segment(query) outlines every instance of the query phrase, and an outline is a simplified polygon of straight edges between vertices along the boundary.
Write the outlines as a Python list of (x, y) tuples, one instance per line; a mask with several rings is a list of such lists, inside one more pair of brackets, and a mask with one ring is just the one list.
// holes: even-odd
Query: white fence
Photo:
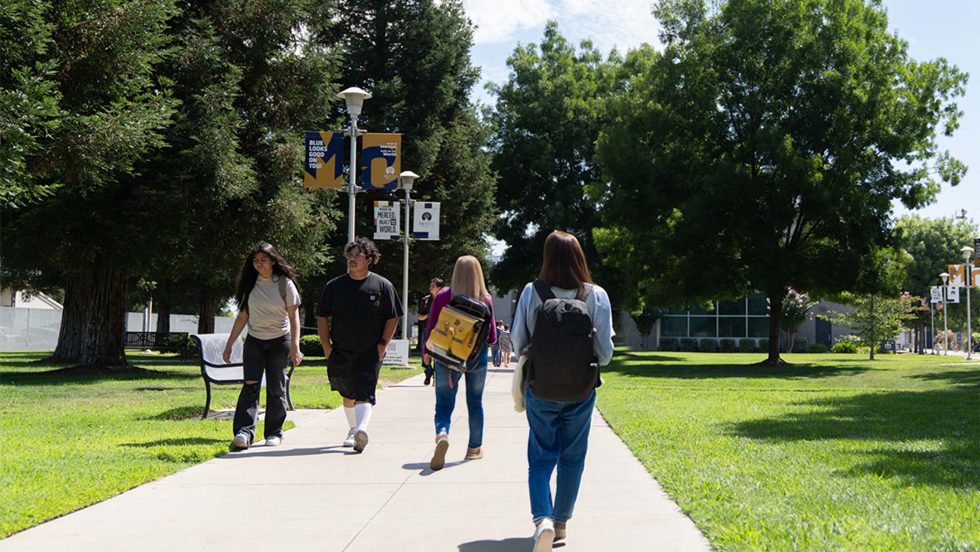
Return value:
[[(0, 351), (55, 350), (60, 328), (62, 311), (56, 310), (0, 307)], [(198, 317), (194, 315), (179, 315), (170, 316), (170, 328), (172, 332), (182, 332), (193, 333), (197, 331)], [(127, 331), (144, 331), (144, 313), (132, 313), (127, 314)], [(215, 317), (215, 332), (220, 333), (230, 332), (234, 319), (230, 317)], [(151, 314), (149, 322), (150, 331), (155, 331), (157, 316)]]

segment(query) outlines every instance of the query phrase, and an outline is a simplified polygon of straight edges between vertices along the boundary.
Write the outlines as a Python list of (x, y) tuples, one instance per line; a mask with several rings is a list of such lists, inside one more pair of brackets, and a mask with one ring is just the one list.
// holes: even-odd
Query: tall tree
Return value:
[[(473, 29), (459, 0), (339, 0), (336, 17), (317, 30), (323, 44), (334, 45), (344, 53), (340, 79), (344, 86), (360, 86), (373, 94), (359, 119), (359, 127), (372, 132), (399, 132), (403, 134), (402, 169), (419, 173), (412, 195), (416, 200), (441, 202), (440, 241), (415, 241), (411, 247), (410, 296), (427, 292), (429, 280), (434, 276), (449, 277), (455, 258), (463, 253), (481, 256), (487, 252), (486, 237), (491, 226), (495, 183), (488, 154), (484, 150), (489, 132), (468, 97), (480, 74), (470, 61)], [(358, 197), (357, 234), (370, 236), (373, 232), (371, 201), (403, 198), (403, 194), (374, 192)], [(378, 243), (383, 259), (381, 269), (400, 289), (402, 246), (400, 242)], [(345, 114), (342, 100), (332, 102), (338, 116)], [(348, 237), (337, 232), (333, 240), (338, 248)], [(340, 273), (345, 268), (339, 262), (329, 268)]]
[(489, 88), (497, 97), (494, 119), (496, 129), (492, 143), (494, 167), (499, 175), (498, 194), (499, 217), (495, 235), (509, 246), (492, 273), (494, 284), (501, 290), (517, 289), (536, 273), (545, 237), (555, 229), (569, 231), (579, 238), (591, 267), (598, 272), (597, 276), (614, 294), (618, 287), (603, 271), (592, 235), (593, 228), (598, 225), (599, 199), (588, 192), (600, 182), (600, 172), (595, 157), (595, 142), (605, 122), (603, 105), (616, 86), (617, 66), (621, 61), (615, 51), (606, 59), (587, 40), (575, 48), (561, 35), (555, 22), (548, 22), (540, 45), (518, 46), (508, 59), (511, 75), (507, 83)]
[(213, 331), (215, 314), (223, 300), (231, 294), (244, 252), (259, 239), (271, 242), (303, 273), (316, 272), (326, 260), (324, 248), (337, 215), (324, 192), (303, 190), (299, 179), (303, 154), (303, 132), (328, 116), (331, 99), (336, 92), (336, 56), (311, 39), (305, 27), (331, 15), (330, 8), (315, 7), (304, 0), (233, 1), (229, 2), (187, 2), (182, 13), (171, 22), (177, 53), (160, 68), (173, 82), (174, 95), (182, 101), (174, 123), (165, 136), (169, 146), (144, 164), (153, 184), (141, 188), (145, 201), (169, 212), (171, 224), (148, 276), (160, 281), (164, 300), (197, 302), (200, 333)]
[(914, 311), (918, 305), (914, 298), (909, 296), (892, 297), (874, 294), (855, 295), (850, 301), (854, 307), (853, 312), (832, 312), (823, 317), (833, 322), (850, 328), (858, 338), (861, 344), (869, 347), (869, 359), (873, 360), (877, 348), (885, 341), (894, 339), (902, 329), (904, 323), (915, 318)]
[(17, 64), (39, 72), (17, 72), (21, 87), (47, 86), (37, 78), (51, 78), (57, 87), (43, 92), (43, 111), (57, 110), (57, 125), (46, 126), (44, 133), (35, 133), (16, 174), (31, 174), (25, 186), (47, 190), (43, 201), (17, 205), (6, 211), (2, 225), (5, 269), (64, 279), (65, 305), (55, 357), (69, 362), (118, 368), (126, 365), (122, 342), (129, 270), (138, 264), (140, 227), (134, 224), (132, 188), (123, 183), (141, 156), (162, 144), (162, 131), (169, 123), (174, 103), (167, 93), (166, 83), (156, 78), (155, 69), (168, 53), (167, 21), (175, 12), (172, 0), (32, 2), (29, 9), (12, 11), (16, 26), (51, 30), (33, 34), (34, 45), (20, 48), (10, 45), (20, 37), (3, 34), (3, 52), (17, 50)]
[(663, 54), (632, 79), (625, 94), (613, 106), (615, 122), (600, 140), (600, 154), (610, 180), (606, 221), (609, 248), (626, 250), (626, 257), (646, 275), (638, 288), (647, 299), (668, 303), (764, 291), (771, 305), (768, 365), (780, 363), (778, 341), (782, 300), (789, 288), (821, 296), (861, 285), (861, 268), (877, 247), (888, 244), (890, 207), (896, 198), (912, 209), (933, 201), (941, 181), (956, 185), (966, 168), (936, 146), (936, 129), (949, 136), (956, 129), (959, 115), (954, 99), (963, 93), (966, 76), (943, 59), (921, 62), (910, 59), (905, 41), (888, 31), (886, 12), (878, 0), (732, 0), (708, 3), (698, 0), (660, 0), (654, 10), (662, 25)]

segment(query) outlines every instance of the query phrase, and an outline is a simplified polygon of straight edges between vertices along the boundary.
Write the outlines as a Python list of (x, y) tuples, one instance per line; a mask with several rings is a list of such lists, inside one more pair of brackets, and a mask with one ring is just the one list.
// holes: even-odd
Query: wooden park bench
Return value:
[[(231, 363), (225, 363), (222, 357), (224, 349), (230, 334), (195, 334), (191, 336), (197, 342), (202, 376), (205, 382), (206, 392), (206, 401), (202, 418), (206, 418), (209, 412), (212, 396), (211, 385), (231, 385), (244, 383), (243, 364), (243, 340), (238, 340), (233, 347), (231, 357)], [(295, 410), (291, 401), (290, 388), (291, 377), (294, 369), (292, 362), (288, 362), (285, 380), (285, 397), (289, 410)], [(265, 378), (263, 374), (262, 385), (265, 386)]]

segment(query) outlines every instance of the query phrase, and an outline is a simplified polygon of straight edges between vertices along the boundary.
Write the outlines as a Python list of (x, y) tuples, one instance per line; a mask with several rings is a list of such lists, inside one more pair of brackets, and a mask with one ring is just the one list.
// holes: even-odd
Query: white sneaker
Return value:
[(244, 450), (249, 448), (250, 444), (249, 434), (242, 432), (237, 433), (232, 442), (231, 447), (236, 450)]
[(343, 447), (352, 447), (355, 445), (355, 441), (354, 437), (356, 432), (356, 428), (351, 428), (348, 433), (347, 436), (343, 442)]
[(544, 518), (537, 524), (534, 535), (534, 552), (540, 552), (551, 551), (555, 536), (555, 532), (552, 519), (550, 518)]
[(368, 443), (369, 439), (367, 431), (362, 430), (356, 430), (354, 437), (354, 451), (359, 453), (362, 452)]
[(278, 436), (270, 436), (265, 439), (265, 446), (273, 447), (281, 445), (282, 438)]

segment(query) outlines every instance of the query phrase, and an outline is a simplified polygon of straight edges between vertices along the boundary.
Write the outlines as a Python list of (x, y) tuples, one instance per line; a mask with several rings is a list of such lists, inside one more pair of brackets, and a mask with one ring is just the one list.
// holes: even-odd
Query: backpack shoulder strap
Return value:
[(548, 284), (542, 280), (538, 279), (533, 282), (533, 286), (538, 295), (543, 303), (549, 299), (554, 299), (555, 297)]
[(289, 279), (287, 276), (280, 274), (278, 280), (278, 286), (280, 295), (283, 301), (288, 308), (289, 304), (287, 299), (288, 291), (288, 285)]

